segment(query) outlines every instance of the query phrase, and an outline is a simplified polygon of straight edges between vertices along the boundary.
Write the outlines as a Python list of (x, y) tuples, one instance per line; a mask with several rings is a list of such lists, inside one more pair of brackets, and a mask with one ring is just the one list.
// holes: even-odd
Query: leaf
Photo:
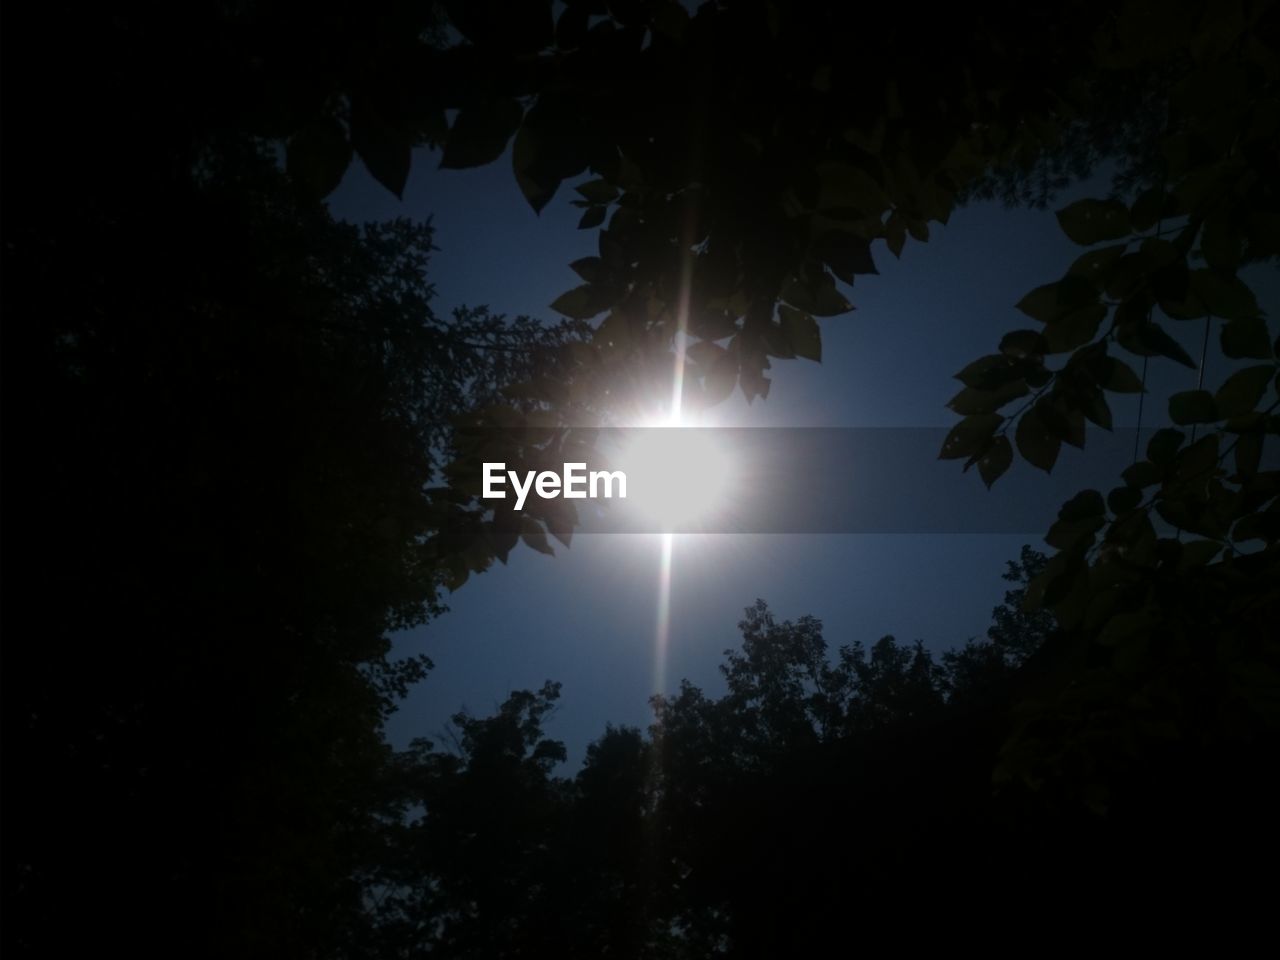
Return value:
[(727, 352), (724, 347), (710, 340), (700, 340), (687, 345), (685, 351), (686, 357), (700, 366), (709, 368), (716, 360)]
[(543, 2), (517, 3), (479, 2), (475, 0), (444, 0), (449, 24), (479, 48), (500, 50), (504, 53), (533, 54), (552, 44), (555, 34), (551, 4)]
[(542, 141), (527, 117), (516, 133), (512, 153), (513, 169), (518, 186), (536, 213), (540, 212), (555, 194), (562, 179), (545, 161)]
[(1127, 349), (1141, 356), (1166, 356), (1194, 370), (1197, 366), (1195, 362), (1182, 346), (1158, 325), (1154, 322), (1143, 322), (1131, 331), (1126, 328), (1121, 328), (1120, 342)]
[(878, 216), (890, 207), (890, 202), (880, 184), (865, 170), (852, 164), (829, 162), (818, 166), (819, 189), (816, 208), (823, 211), (851, 211), (867, 216)]
[(457, 592), (469, 580), (470, 572), (460, 558), (450, 558), (444, 584), (451, 594)]
[(608, 209), (604, 206), (596, 206), (587, 209), (578, 224), (578, 229), (589, 229), (599, 226), (604, 220)]
[(831, 274), (824, 271), (815, 279), (807, 281), (797, 276), (783, 289), (781, 298), (792, 306), (813, 316), (828, 317), (851, 311), (853, 307), (836, 289), (835, 282)]
[(1196, 540), (1183, 544), (1178, 569), (1184, 572), (1190, 569), (1207, 565), (1224, 549), (1224, 544), (1211, 540)]
[(872, 258), (869, 241), (855, 234), (843, 231), (830, 231), (819, 238), (815, 245), (815, 252), (830, 268), (837, 277), (847, 284), (852, 284), (856, 274), (878, 274)]
[(1106, 315), (1107, 308), (1100, 302), (1076, 310), (1046, 325), (1044, 335), (1049, 353), (1062, 353), (1071, 351), (1092, 341)]
[(783, 330), (790, 342), (790, 346), (796, 356), (821, 362), (821, 334), (817, 323), (812, 316), (785, 304), (779, 304), (779, 312)]
[(1001, 435), (993, 438), (992, 442), (977, 462), (980, 475), (987, 487), (990, 488), (998, 478), (1008, 470), (1012, 462), (1012, 446), (1006, 436)]
[[(1153, 273), (1162, 272), (1171, 266), (1181, 278), (1175, 280), (1179, 287), (1171, 292), (1178, 296), (1185, 296), (1188, 279), (1185, 256), (1172, 241), (1158, 237), (1148, 237), (1142, 241), (1139, 250), (1139, 255), (1148, 272)], [(1166, 282), (1171, 281), (1172, 273)]]
[(677, 42), (682, 41), (687, 31), (690, 18), (689, 12), (678, 3), (667, 2), (658, 5), (653, 15), (653, 30), (657, 33), (668, 37)]
[(512, 136), (520, 126), (524, 111), (519, 101), (513, 98), (496, 98), (481, 101), (474, 105), (465, 107), (460, 110), (448, 134), (440, 164), (441, 169), (462, 169), (486, 165), (501, 156)]
[(511, 510), (503, 509), (495, 509), (493, 519), (488, 525), (488, 532), (494, 556), (505, 565), (508, 560), (509, 553), (519, 540), (520, 528), (520, 515)]
[(1025, 412), (1019, 420), (1015, 433), (1015, 440), (1019, 452), (1030, 464), (1050, 473), (1060, 452), (1061, 441), (1045, 424), (1040, 414), (1040, 408), (1036, 406)]
[(1058, 300), (1056, 282), (1037, 287), (1024, 296), (1014, 307), (1028, 316), (1041, 322), (1046, 323), (1060, 315), (1061, 309)]
[(1059, 519), (1052, 524), (1044, 539), (1046, 543), (1060, 550), (1069, 550), (1079, 547), (1084, 541), (1093, 542), (1093, 535), (1105, 525), (1105, 518), (1099, 515), (1073, 519)]
[(1057, 212), (1057, 218), (1062, 229), (1072, 241), (1082, 245), (1089, 245), (1107, 240), (1113, 240), (1128, 236), (1131, 231), (1128, 208), (1118, 201), (1103, 201), (1086, 199), (1076, 202)]
[(1275, 367), (1269, 364), (1253, 366), (1236, 372), (1229, 377), (1214, 395), (1215, 404), (1219, 413), (1219, 419), (1237, 416), (1253, 411), (1264, 395), (1267, 387), (1275, 373)]
[(999, 346), (1001, 353), (1014, 357), (1041, 357), (1048, 352), (1048, 345), (1043, 335), (1035, 330), (1015, 330), (1004, 335), (1001, 340)]
[(1069, 405), (1069, 399), (1067, 395), (1056, 396), (1052, 401), (1045, 399), (1037, 403), (1036, 409), (1045, 427), (1060, 440), (1082, 449), (1085, 443), (1085, 420), (1082, 412)]
[(579, 519), (576, 508), (572, 502), (564, 499), (559, 499), (552, 501), (547, 501), (544, 508), (545, 516), (544, 521), (548, 532), (566, 548), (570, 548), (574, 528)]
[(1255, 476), (1260, 466), (1263, 442), (1262, 434), (1258, 433), (1246, 433), (1238, 436), (1235, 444), (1234, 457), (1237, 476), (1243, 480)]
[(1213, 395), (1203, 389), (1176, 393), (1170, 398), (1168, 406), (1170, 416), (1174, 423), (1184, 425), (1215, 422), (1219, 419)]
[(1148, 460), (1137, 461), (1122, 472), (1122, 477), (1128, 486), (1139, 489), (1154, 485), (1163, 479), (1163, 472), (1157, 464)]
[(906, 235), (905, 222), (895, 211), (884, 224), (884, 235), (887, 245), (896, 258), (900, 258), (905, 243)]
[(1023, 365), (1024, 378), (1032, 388), (1037, 389), (1046, 385), (1052, 380), (1055, 374), (1041, 363)]
[(1138, 232), (1144, 232), (1154, 227), (1163, 216), (1171, 213), (1170, 206), (1173, 197), (1162, 188), (1154, 188), (1145, 192), (1137, 198), (1131, 209), (1130, 218), (1132, 229)]
[(959, 459), (973, 456), (979, 453), (1005, 418), (998, 413), (984, 413), (967, 416), (952, 428), (945, 439), (938, 459)]
[(1113, 265), (1119, 260), (1126, 250), (1127, 244), (1122, 243), (1086, 252), (1076, 259), (1067, 273), (1084, 277), (1100, 289), (1104, 287)]
[(1207, 218), (1199, 235), (1200, 242), (1199, 251), (1209, 268), (1223, 275), (1231, 276), (1235, 274), (1241, 264), (1244, 236), (1241, 231), (1233, 226), (1231, 213), (1226, 208), (1221, 208)]
[(599, 257), (589, 256), (573, 261), (570, 266), (586, 283), (594, 283), (600, 279), (603, 263)]
[(1241, 264), (1243, 248), (1243, 235), (1233, 222), (1231, 216), (1225, 209), (1208, 217), (1201, 234), (1201, 252), (1209, 266), (1215, 270), (1223, 273), (1234, 274)]
[(354, 152), (342, 126), (333, 118), (327, 117), (301, 129), (289, 141), (287, 148), (287, 171), (290, 177), (317, 197), (323, 198), (336, 189), (346, 172)]
[(1091, 282), (1080, 276), (1069, 274), (1056, 282), (1039, 286), (1027, 294), (1015, 305), (1020, 311), (1045, 324), (1050, 324), (1069, 316), (1082, 308), (1093, 308), (1099, 306), (1098, 293)]
[(589, 22), (591, 13), (589, 5), (583, 4), (571, 4), (566, 6), (556, 25), (556, 44), (563, 50), (571, 50), (577, 48), (587, 39)]
[(728, 351), (722, 351), (713, 361), (703, 379), (704, 400), (709, 405), (715, 405), (727, 399), (732, 393), (738, 381), (739, 367), (737, 359)]
[(990, 389), (1019, 378), (1018, 365), (1007, 356), (1002, 354), (985, 355), (970, 363), (953, 377), (968, 386), (980, 389)]
[(1140, 393), (1144, 391), (1142, 381), (1129, 365), (1116, 358), (1110, 357), (1101, 358), (1099, 382), (1104, 389), (1114, 392), (1123, 393)]
[(1211, 312), (1199, 297), (1193, 295), (1178, 299), (1165, 296), (1158, 299), (1160, 308), (1167, 317), (1174, 320), (1193, 320), (1205, 317)]
[(1154, 464), (1164, 467), (1171, 464), (1178, 450), (1185, 439), (1185, 435), (1182, 431), (1171, 428), (1162, 428), (1153, 435), (1147, 447), (1147, 458)]
[(1008, 382), (994, 389), (989, 390), (966, 387), (953, 397), (946, 405), (958, 414), (965, 415), (991, 412), (1012, 401), (1026, 395), (1030, 392), (1024, 379), (1017, 379)]
[(1199, 297), (1193, 294), (1190, 287), (1190, 275), (1185, 261), (1179, 258), (1175, 263), (1160, 269), (1152, 279), (1151, 290), (1155, 295), (1162, 311), (1172, 319), (1197, 319), (1204, 316), (1207, 312)]
[(598, 246), (599, 254), (604, 263), (614, 271), (627, 269), (633, 261), (628, 254), (627, 246), (620, 240), (618, 232), (606, 229), (598, 232)]
[(351, 122), (351, 143), (374, 179), (401, 199), (410, 169), (412, 138), (393, 124), (385, 121), (367, 107), (364, 98), (353, 100)]
[(1111, 430), (1113, 426), (1113, 416), (1105, 397), (1101, 390), (1097, 390), (1089, 398), (1083, 409), (1083, 413), (1090, 421), (1106, 430)]
[(767, 356), (785, 359), (794, 359), (796, 354), (788, 335), (782, 324), (771, 321), (758, 329), (759, 335), (764, 351)]
[(1238, 276), (1224, 277), (1212, 269), (1197, 269), (1190, 275), (1190, 286), (1195, 295), (1205, 304), (1209, 312), (1218, 317), (1229, 320), (1258, 318), (1260, 311), (1255, 295)]
[(750, 405), (757, 396), (767, 399), (772, 382), (762, 374), (769, 365), (767, 357), (762, 354), (745, 357), (739, 356), (739, 364), (738, 380), (743, 396)]
[(1136, 508), (1142, 502), (1142, 493), (1138, 487), (1127, 485), (1115, 488), (1108, 494), (1107, 504), (1114, 514), (1119, 515)]
[(1245, 515), (1235, 525), (1230, 537), (1237, 542), (1246, 542), (1252, 540), (1260, 540), (1270, 543), (1275, 542), (1280, 536), (1280, 514), (1273, 510)]
[(606, 204), (616, 199), (618, 195), (618, 188), (604, 179), (595, 179), (579, 185), (574, 189), (592, 204)]
[(1226, 356), (1233, 358), (1269, 359), (1273, 356), (1272, 346), (1265, 321), (1260, 318), (1246, 318), (1233, 320), (1224, 325), (1220, 338), (1223, 351)]
[(1109, 270), (1105, 288), (1106, 294), (1114, 299), (1127, 300), (1140, 290), (1147, 281), (1150, 267), (1146, 257), (1140, 252), (1124, 254)]
[(574, 319), (584, 320), (593, 317), (602, 311), (606, 305), (600, 305), (595, 285), (589, 284), (583, 284), (557, 298), (550, 306), (553, 310)]
[(525, 543), (536, 551), (554, 557), (554, 550), (549, 543), (546, 532), (540, 523), (529, 516), (524, 516), (520, 536)]
[(1175, 457), (1175, 476), (1180, 479), (1199, 480), (1207, 478), (1217, 465), (1219, 446), (1219, 434), (1211, 433), (1190, 444)]
[(1058, 519), (1067, 522), (1104, 516), (1106, 508), (1103, 496), (1099, 491), (1092, 489), (1087, 489), (1078, 493), (1063, 504), (1058, 513)]

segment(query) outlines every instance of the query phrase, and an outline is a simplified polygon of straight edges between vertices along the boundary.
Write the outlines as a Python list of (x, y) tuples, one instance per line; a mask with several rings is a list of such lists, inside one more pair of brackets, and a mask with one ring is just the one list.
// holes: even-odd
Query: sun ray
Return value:
[(666, 671), (671, 621), (671, 598), (674, 534), (668, 532), (661, 534), (656, 620), (654, 686), (655, 693), (664, 693), (666, 688)]
[[(666, 692), (666, 669), (671, 623), (671, 594), (674, 542), (675, 534), (667, 530), (661, 534), (661, 547), (656, 618), (654, 690), (658, 693)], [(673, 427), (682, 427), (684, 379), (686, 360), (686, 345), (693, 262), (686, 245), (676, 313), (677, 328), (674, 340), (674, 365), (671, 402), (667, 425)]]

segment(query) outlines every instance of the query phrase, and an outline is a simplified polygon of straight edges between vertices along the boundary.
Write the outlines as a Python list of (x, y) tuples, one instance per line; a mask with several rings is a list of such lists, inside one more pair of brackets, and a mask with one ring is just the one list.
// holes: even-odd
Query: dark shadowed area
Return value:
[[(351, 959), (528, 957), (819, 957), (883, 941), (997, 941), (1086, 930), (1098, 946), (1267, 932), (1280, 800), (1280, 280), (1280, 10), (1265, 0), (866, 7), (824, 0), (383, 0), (342, 9), (284, 0), (75, 8), (9, 4), (3, 11), (2, 317), (3, 813), (0, 933), (6, 955)], [(574, 464), (601, 475), (607, 494), (569, 498)]]

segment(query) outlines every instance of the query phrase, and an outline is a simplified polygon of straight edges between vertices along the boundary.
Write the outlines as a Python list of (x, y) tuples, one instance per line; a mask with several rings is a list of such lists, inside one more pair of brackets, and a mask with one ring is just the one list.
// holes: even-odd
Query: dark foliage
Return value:
[[(816, 953), (849, 943), (855, 927), (871, 938), (928, 913), (934, 927), (912, 931), (913, 942), (966, 935), (999, 904), (1000, 916), (980, 923), (1060, 922), (1082, 896), (1096, 904), (1097, 914), (1072, 921), (1089, 928), (1114, 912), (1122, 926), (1124, 898), (1148, 898), (1200, 912), (1187, 920), (1189, 930), (1225, 909), (1255, 910), (1262, 894), (1246, 865), (1278, 850), (1265, 811), (1280, 793), (1261, 741), (1181, 738), (1132, 746), (1128, 771), (1075, 771), (1039, 784), (992, 779), (1013, 713), (1053, 680), (1064, 636), (1045, 618), (1024, 613), (1025, 588), (1047, 560), (1026, 547), (1005, 578), (1013, 583), (985, 640), (972, 640), (936, 660), (925, 647), (885, 637), (868, 648), (855, 641), (830, 656), (817, 619), (778, 622), (761, 600), (745, 612), (741, 649), (726, 651), (724, 694), (713, 698), (686, 681), (675, 696), (654, 698), (655, 720), (648, 733), (611, 727), (592, 746), (576, 778), (556, 774), (561, 748), (542, 732), (559, 687), (515, 693), (493, 718), (455, 717), (457, 740), (443, 751), (423, 741), (396, 760), (406, 818), (390, 829), (395, 856), (376, 876), (369, 944), (381, 957), (502, 956), (770, 957)], [(1106, 779), (1107, 795), (1092, 808), (1077, 802), (1076, 788)]]
[(140, 16), (105, 24), (100, 48), (80, 50), (101, 83), (65, 108), (86, 111), (82, 121), (6, 91), (4, 208), (5, 564), (4, 708), (6, 941), (26, 953), (65, 955), (81, 943), (128, 944), (141, 953), (284, 956), (345, 949), (364, 907), (356, 875), (369, 858), (387, 753), (380, 726), (398, 698), (431, 667), (425, 658), (391, 661), (389, 633), (437, 615), (448, 573), (426, 546), (441, 518), (425, 491), (438, 477), (454, 418), (538, 371), (555, 346), (582, 335), (578, 323), (549, 326), (463, 307), (438, 318), (425, 274), (432, 246), (431, 226), (403, 221), (358, 227), (335, 222), (253, 137), (211, 126), (189, 136), (151, 99), (175, 93), (145, 74), (176, 50), (148, 48), (139, 34), (167, 28)]

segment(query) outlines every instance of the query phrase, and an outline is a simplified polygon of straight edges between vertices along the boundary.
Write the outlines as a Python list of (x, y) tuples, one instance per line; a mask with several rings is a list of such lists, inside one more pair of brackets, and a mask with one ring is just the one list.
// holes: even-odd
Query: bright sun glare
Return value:
[(640, 518), (665, 532), (710, 524), (727, 494), (731, 476), (730, 461), (710, 430), (684, 429), (691, 425), (677, 420), (657, 423), (635, 431), (619, 455), (619, 465), (628, 477), (628, 506)]

